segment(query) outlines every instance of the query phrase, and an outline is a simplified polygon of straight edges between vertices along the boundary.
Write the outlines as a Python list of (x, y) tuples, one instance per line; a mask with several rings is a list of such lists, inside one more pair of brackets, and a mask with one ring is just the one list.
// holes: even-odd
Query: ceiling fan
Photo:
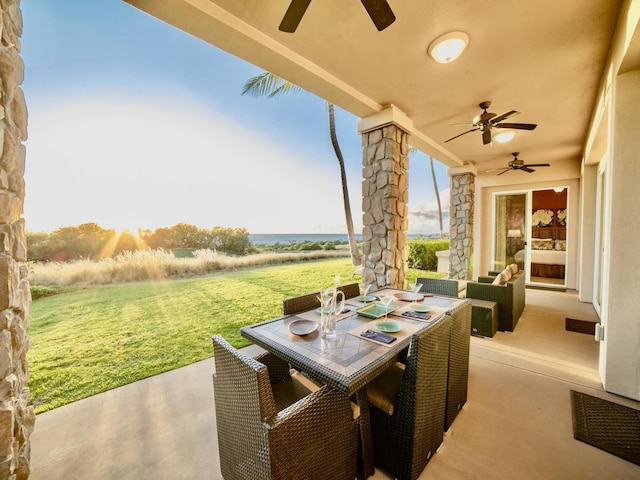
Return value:
[[(396, 18), (386, 0), (361, 0), (361, 1), (378, 30), (381, 31), (389, 26), (394, 22)], [(279, 27), (280, 31), (291, 33), (295, 32), (311, 0), (292, 0), (287, 10)]]
[(534, 130), (538, 124), (518, 123), (505, 123), (504, 120), (520, 112), (512, 110), (499, 115), (487, 111), (491, 104), (491, 101), (485, 101), (479, 104), (480, 108), (483, 109), (483, 113), (475, 117), (472, 124), (474, 128), (464, 132), (449, 139), (443, 143), (446, 143), (468, 133), (480, 130), (482, 133), (483, 145), (490, 144), (492, 140), (491, 128), (511, 129)]
[(498, 175), (505, 173), (510, 170), (521, 170), (530, 173), (536, 171), (530, 167), (549, 167), (551, 164), (524, 164), (524, 161), (518, 158), (519, 152), (512, 152), (514, 159), (509, 162), (507, 167), (494, 169), (485, 171), (485, 173), (490, 173), (498, 170), (502, 170)]

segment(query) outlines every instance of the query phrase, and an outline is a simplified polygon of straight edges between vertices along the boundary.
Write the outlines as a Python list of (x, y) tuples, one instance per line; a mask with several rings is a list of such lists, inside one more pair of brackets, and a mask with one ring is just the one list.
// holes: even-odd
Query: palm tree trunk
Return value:
[(441, 202), (435, 174), (433, 162), (433, 157), (429, 156), (430, 167), (434, 190), (437, 203), (439, 223), (440, 239), (444, 238), (442, 214)]
[(349, 245), (350, 246), (351, 258), (353, 265), (361, 265), (362, 261), (357, 245), (354, 230), (347, 185), (346, 170), (345, 172), (344, 161), (338, 142), (335, 129), (335, 125), (334, 104), (327, 102), (328, 111), (329, 129), (331, 142), (339, 164), (341, 177), (343, 199)]

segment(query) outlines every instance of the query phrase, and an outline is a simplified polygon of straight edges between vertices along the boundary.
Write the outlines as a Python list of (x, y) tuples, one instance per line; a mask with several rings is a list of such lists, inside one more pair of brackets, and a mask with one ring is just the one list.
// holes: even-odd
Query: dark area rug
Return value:
[(567, 331), (571, 331), (580, 333), (584, 333), (594, 335), (595, 331), (596, 322), (575, 319), (569, 318), (565, 318), (565, 328)]
[(579, 392), (571, 390), (572, 413), (573, 421), (574, 438), (634, 463), (640, 466), (640, 411)]

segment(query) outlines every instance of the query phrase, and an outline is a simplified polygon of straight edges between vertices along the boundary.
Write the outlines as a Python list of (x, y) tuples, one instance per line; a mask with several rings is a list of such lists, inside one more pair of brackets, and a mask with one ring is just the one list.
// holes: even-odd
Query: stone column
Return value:
[(0, 149), (0, 257), (0, 479), (27, 480), (30, 475), (30, 436), (34, 428), (35, 418), (33, 408), (29, 403), (27, 352), (28, 346), (27, 331), (31, 301), (29, 285), (27, 279), (25, 228), (23, 218), (25, 148), (22, 142), (26, 139), (27, 114), (23, 92), (19, 86), (22, 82), (24, 66), (19, 54), (22, 29), (22, 17), (18, 0), (1, 0), (0, 5)]
[(473, 249), (475, 172), (466, 167), (449, 168), (450, 182), (450, 227), (449, 231), (450, 243), (449, 270), (449, 277), (453, 279), (471, 279), (471, 261)]
[(408, 147), (406, 131), (393, 123), (361, 132), (363, 144), (363, 181), (362, 185), (363, 231), (363, 282), (373, 284), (374, 289), (389, 286), (396, 288), (404, 288), (409, 248), (407, 241), (408, 215)]

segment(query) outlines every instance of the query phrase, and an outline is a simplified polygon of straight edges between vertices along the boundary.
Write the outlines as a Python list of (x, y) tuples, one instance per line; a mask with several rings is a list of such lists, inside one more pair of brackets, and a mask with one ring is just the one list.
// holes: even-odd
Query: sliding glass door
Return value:
[(535, 190), (531, 192), (531, 240), (528, 244), (530, 248), (529, 253), (529, 283), (556, 287), (565, 286), (566, 280), (567, 236), (568, 220), (567, 216), (568, 208), (568, 188), (564, 187), (551, 188), (553, 189)]
[(527, 283), (556, 288), (566, 285), (568, 188), (564, 186), (541, 190), (529, 190), (521, 192), (495, 193), (494, 198), (493, 253), (492, 270), (501, 272), (508, 264), (517, 263), (520, 270), (525, 270), (527, 275)]
[(520, 269), (524, 269), (525, 255), (525, 246), (527, 193), (507, 193), (494, 195), (494, 237), (493, 260), (493, 271), (502, 271), (507, 264), (517, 263)]

